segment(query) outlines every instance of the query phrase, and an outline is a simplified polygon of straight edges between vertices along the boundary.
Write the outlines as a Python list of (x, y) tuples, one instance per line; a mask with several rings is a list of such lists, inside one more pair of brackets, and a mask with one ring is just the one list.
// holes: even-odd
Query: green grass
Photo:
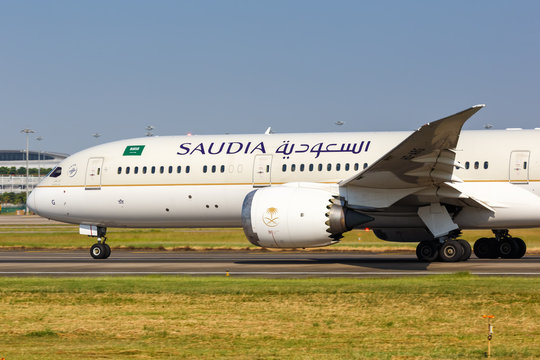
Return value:
[[(237, 228), (219, 229), (128, 229), (110, 228), (107, 233), (109, 244), (114, 248), (178, 249), (260, 249), (247, 241), (242, 230)], [(81, 248), (86, 249), (96, 240), (78, 234), (78, 227), (71, 225), (2, 225), (0, 229), (0, 247), (47, 248), (59, 248), (68, 249)], [(379, 240), (371, 231), (355, 230), (347, 233), (340, 243), (323, 249), (328, 250), (349, 250), (382, 251), (414, 251), (417, 243), (396, 243)], [(528, 229), (524, 230), (515, 230), (510, 233), (525, 240), (530, 250), (540, 251), (540, 229)], [(477, 238), (493, 236), (490, 231), (465, 231), (463, 238), (473, 243)]]
[(535, 359), (540, 357), (540, 278), (478, 277), (464, 274), (429, 277), (378, 279), (251, 279), (228, 277), (173, 277), (33, 278), (0, 278), (0, 314), (3, 325), (0, 329), (0, 356), (9, 359), (164, 359), (169, 358), (302, 359), (481, 359), (486, 349), (486, 323), (481, 314), (494, 314), (493, 354), (495, 359)]

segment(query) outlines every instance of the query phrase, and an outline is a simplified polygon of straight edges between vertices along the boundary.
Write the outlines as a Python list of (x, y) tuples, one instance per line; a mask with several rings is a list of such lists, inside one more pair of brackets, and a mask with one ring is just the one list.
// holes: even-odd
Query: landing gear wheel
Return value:
[(432, 262), (436, 260), (438, 256), (438, 244), (434, 241), (423, 241), (418, 244), (416, 250), (416, 254), (419, 261), (426, 262)]
[(498, 251), (500, 255), (501, 258), (506, 259), (515, 259), (521, 249), (520, 245), (518, 245), (517, 241), (513, 238), (502, 239), (498, 244)]
[(525, 255), (527, 247), (526, 246), (525, 242), (520, 238), (513, 238), (517, 245), (519, 249), (520, 250), (516, 252), (515, 257), (517, 259), (521, 258)]
[(449, 240), (443, 243), (439, 251), (439, 255), (440, 259), (444, 262), (455, 262), (460, 261), (462, 257), (464, 252), (464, 248), (458, 241), (454, 240)]
[(105, 259), (106, 249), (104, 245), (105, 244), (97, 243), (91, 246), (90, 252), (91, 256), (95, 259)]
[(462, 245), (463, 249), (463, 254), (460, 260), (461, 261), (467, 261), (470, 257), (472, 253), (472, 250), (470, 245), (466, 240), (460, 239), (455, 240), (460, 243)]
[(497, 253), (496, 249), (492, 244), (495, 239), (485, 238), (479, 238), (475, 243), (473, 249), (476, 256), (481, 259), (490, 258), (491, 258)]
[(111, 252), (111, 249), (109, 245), (105, 243), (102, 244), (105, 250), (104, 257), (102, 258), (106, 259), (110, 256)]
[(495, 238), (490, 238), (489, 237), (488, 242), (490, 249), (490, 254), (488, 258), (492, 259), (496, 259), (500, 257), (499, 248), (499, 241)]

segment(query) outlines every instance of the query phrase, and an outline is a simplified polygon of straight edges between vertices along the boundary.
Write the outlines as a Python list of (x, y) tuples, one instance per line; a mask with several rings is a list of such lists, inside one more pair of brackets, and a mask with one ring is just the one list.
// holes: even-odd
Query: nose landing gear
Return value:
[(104, 242), (104, 240), (101, 241), (103, 242), (100, 242), (93, 244), (90, 250), (90, 252), (91, 256), (95, 259), (105, 259), (109, 257), (111, 253), (111, 249), (109, 245)]
[(90, 250), (90, 255), (95, 259), (105, 259), (109, 257), (111, 253), (111, 248), (106, 242), (106, 238), (105, 236), (106, 232), (106, 228), (102, 227), (98, 227), (97, 238), (97, 243), (93, 244)]

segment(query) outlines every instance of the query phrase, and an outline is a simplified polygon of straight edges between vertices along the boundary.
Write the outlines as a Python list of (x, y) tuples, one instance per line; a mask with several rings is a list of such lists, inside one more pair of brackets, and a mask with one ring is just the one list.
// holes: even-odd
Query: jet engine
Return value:
[(342, 238), (342, 234), (361, 224), (373, 220), (369, 216), (358, 213), (346, 207), (343, 201), (328, 191), (311, 187), (304, 187), (299, 184), (288, 184), (283, 186), (263, 188), (250, 192), (244, 200), (242, 210), (242, 225), (247, 238), (254, 245), (271, 248), (310, 247), (319, 247), (334, 244)]

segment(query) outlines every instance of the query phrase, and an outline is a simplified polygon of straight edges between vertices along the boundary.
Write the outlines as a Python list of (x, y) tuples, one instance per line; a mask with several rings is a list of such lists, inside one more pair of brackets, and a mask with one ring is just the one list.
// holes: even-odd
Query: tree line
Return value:
[(0, 203), (6, 204), (4, 203), (15, 204), (25, 204), (26, 202), (26, 194), (25, 192), (19, 193), (8, 192), (0, 194)]
[[(26, 168), (24, 167), (18, 167), (20, 168), (12, 167), (0, 167), (0, 175), (26, 175)], [(43, 176), (49, 173), (52, 169), (50, 168), (41, 168), (40, 173)], [(29, 168), (29, 175), (38, 175), (38, 169), (36, 168)]]

